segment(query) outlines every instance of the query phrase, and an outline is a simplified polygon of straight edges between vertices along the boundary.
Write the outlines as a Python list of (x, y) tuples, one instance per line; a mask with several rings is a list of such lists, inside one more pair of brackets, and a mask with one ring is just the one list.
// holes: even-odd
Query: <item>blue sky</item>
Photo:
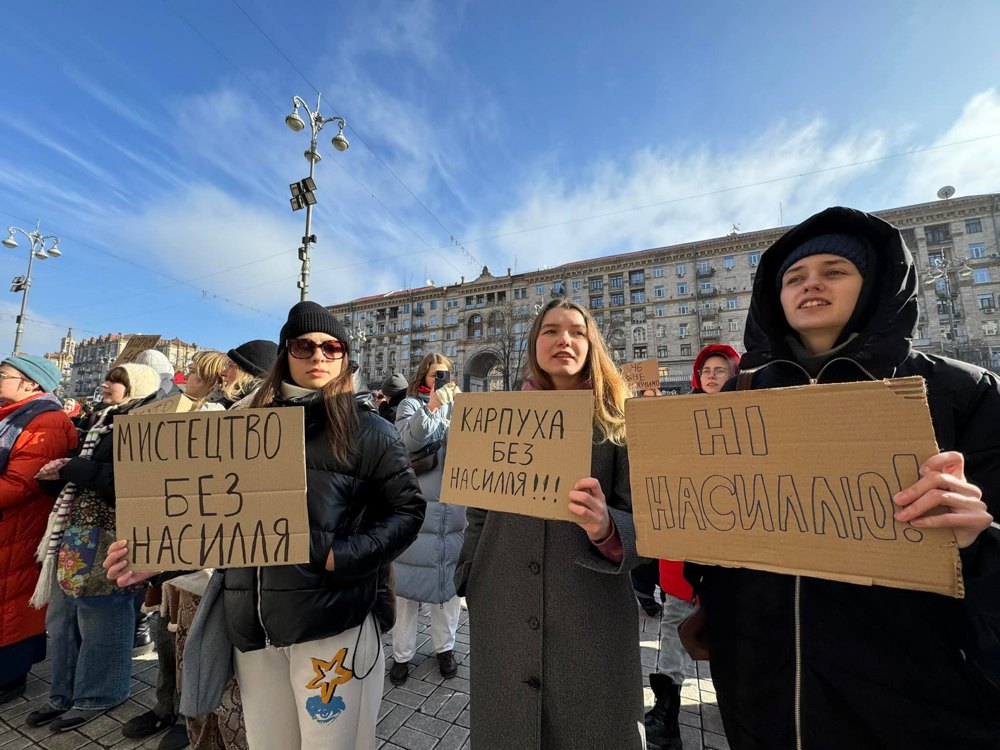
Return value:
[[(297, 294), (297, 248), (305, 215), (289, 211), (287, 184), (307, 175), (307, 135), (289, 131), (282, 122), (296, 93), (312, 104), (321, 89), (324, 114), (348, 118), (349, 152), (332, 151), (332, 125), (321, 136), (311, 298), (327, 304), (433, 281), (441, 285), (476, 276), (484, 263), (497, 273), (723, 235), (737, 222), (744, 232), (773, 226), (793, 223), (833, 203), (873, 210), (933, 199), (938, 187), (952, 183), (962, 195), (1000, 190), (1000, 136), (1000, 107), (1000, 6), (995, 2), (661, 2), (305, 2), (152, 0), (91, 3), (38, 1), (5, 7), (4, 106), (0, 111), (0, 222), (60, 234), (63, 257), (35, 265), (24, 350), (52, 351), (70, 324), (78, 338), (111, 331), (157, 333), (223, 349), (250, 338), (274, 337)], [(0, 351), (10, 351), (19, 294), (0, 299)], [(25, 272), (25, 242), (0, 254), (9, 277)]]

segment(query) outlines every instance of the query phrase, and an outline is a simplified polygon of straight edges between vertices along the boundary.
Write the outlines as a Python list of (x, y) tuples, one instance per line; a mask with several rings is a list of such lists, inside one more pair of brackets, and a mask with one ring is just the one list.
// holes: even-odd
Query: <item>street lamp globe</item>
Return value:
[(297, 106), (292, 113), (285, 117), (285, 124), (294, 132), (301, 132), (305, 127), (305, 123), (299, 115)]
[(62, 254), (58, 246), (58, 240), (56, 240), (53, 245), (48, 251), (48, 255), (54, 257), (60, 257)]
[(12, 249), (17, 248), (18, 244), (14, 238), (13, 232), (11, 232), (9, 236), (2, 241), (2, 244), (6, 247)]
[(44, 246), (40, 246), (38, 250), (33, 253), (34, 257), (40, 260), (44, 260), (49, 258), (49, 256), (46, 252)]
[(344, 152), (348, 150), (349, 146), (349, 142), (344, 135), (344, 125), (342, 121), (339, 126), (338, 134), (332, 139), (332, 144), (335, 149), (340, 152)]

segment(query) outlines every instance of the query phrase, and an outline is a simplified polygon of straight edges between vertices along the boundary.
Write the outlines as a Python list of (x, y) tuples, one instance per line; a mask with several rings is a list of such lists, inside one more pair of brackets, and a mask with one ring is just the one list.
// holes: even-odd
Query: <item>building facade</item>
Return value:
[[(119, 356), (133, 334), (110, 333), (105, 336), (94, 337), (80, 341), (75, 347), (72, 368), (72, 377), (68, 395), (80, 398), (94, 398), (111, 365)], [(197, 344), (185, 342), (179, 339), (161, 339), (154, 348), (164, 354), (178, 373), (186, 371), (193, 355), (199, 350)]]
[[(502, 368), (523, 365), (527, 357), (509, 357), (510, 348), (521, 352), (533, 312), (554, 297), (565, 297), (591, 310), (617, 362), (657, 358), (663, 390), (684, 393), (689, 388), (693, 359), (706, 344), (726, 343), (743, 352), (743, 331), (756, 269), (763, 251), (790, 228), (784, 227), (592, 259), (521, 274), (492, 275), (486, 267), (477, 279), (445, 287), (430, 286), (367, 297), (328, 307), (352, 332), (354, 357), (368, 383), (375, 388), (388, 373), (411, 374), (423, 355), (434, 350), (453, 359), (456, 381), (467, 391), (502, 387)], [(1000, 193), (949, 199), (875, 212), (900, 229), (920, 271), (918, 331), (913, 343), (916, 348), (961, 359), (996, 370), (1000, 368), (1000, 241)]]
[(45, 358), (51, 361), (59, 368), (61, 375), (60, 383), (57, 389), (57, 395), (70, 395), (72, 385), (72, 366), (74, 362), (76, 343), (73, 337), (72, 328), (69, 328), (66, 336), (61, 339), (59, 352), (45, 353)]

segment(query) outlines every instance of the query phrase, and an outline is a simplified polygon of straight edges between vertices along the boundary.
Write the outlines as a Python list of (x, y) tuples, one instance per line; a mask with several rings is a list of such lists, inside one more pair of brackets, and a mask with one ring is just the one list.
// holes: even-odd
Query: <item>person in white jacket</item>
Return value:
[(422, 601), (431, 604), (431, 633), (441, 675), (445, 678), (455, 677), (458, 668), (454, 648), (461, 609), (460, 597), (456, 594), (454, 582), (455, 568), (464, 539), (465, 507), (439, 503), (446, 444), (457, 387), (450, 380), (451, 362), (441, 354), (431, 353), (423, 358), (407, 389), (408, 395), (397, 407), (395, 425), (403, 440), (427, 503), (427, 510), (417, 539), (393, 564), (396, 593), (396, 621), (393, 630), (393, 664), (390, 670), (390, 681), (395, 685), (405, 684), (409, 673), (409, 663), (415, 654), (418, 607)]

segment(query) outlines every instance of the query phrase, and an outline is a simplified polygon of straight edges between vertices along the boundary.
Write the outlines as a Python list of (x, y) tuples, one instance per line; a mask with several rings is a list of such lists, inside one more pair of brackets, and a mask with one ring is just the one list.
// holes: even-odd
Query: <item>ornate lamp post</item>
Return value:
[(285, 119), (286, 125), (294, 132), (305, 130), (306, 124), (299, 114), (299, 107), (305, 110), (311, 130), (310, 148), (303, 154), (309, 162), (309, 177), (290, 185), (292, 211), (306, 208), (306, 227), (299, 253), (299, 258), (302, 263), (301, 274), (298, 284), (300, 291), (300, 302), (308, 299), (308, 282), (310, 270), (309, 245), (317, 241), (311, 230), (312, 207), (316, 203), (314, 173), (315, 166), (322, 158), (317, 149), (318, 136), (325, 124), (335, 121), (338, 125), (338, 133), (332, 140), (333, 147), (340, 152), (345, 152), (350, 146), (344, 134), (346, 123), (342, 117), (323, 118), (319, 110), (322, 95), (318, 95), (316, 109), (312, 111), (299, 96), (293, 96), (293, 111)]
[(959, 344), (957, 336), (957, 324), (954, 305), (954, 300), (957, 295), (957, 290), (953, 295), (952, 274), (956, 274), (960, 278), (969, 278), (974, 271), (968, 264), (968, 258), (954, 258), (950, 259), (938, 257), (929, 261), (926, 278), (924, 284), (937, 286), (938, 309), (940, 314), (942, 301), (944, 303), (948, 318), (949, 332), (954, 351), (955, 358), (959, 359)]
[(24, 322), (26, 307), (31, 281), (31, 274), (34, 259), (45, 260), (51, 257), (58, 257), (62, 255), (58, 247), (59, 239), (56, 235), (44, 236), (40, 233), (40, 220), (36, 225), (35, 229), (31, 232), (12, 226), (8, 228), (9, 236), (1, 242), (6, 247), (12, 249), (18, 248), (18, 244), (14, 236), (17, 231), (29, 239), (29, 260), (27, 272), (24, 276), (15, 276), (11, 284), (11, 292), (22, 292), (22, 298), (19, 315), (17, 317), (17, 325), (12, 354), (18, 355), (24, 329)]

